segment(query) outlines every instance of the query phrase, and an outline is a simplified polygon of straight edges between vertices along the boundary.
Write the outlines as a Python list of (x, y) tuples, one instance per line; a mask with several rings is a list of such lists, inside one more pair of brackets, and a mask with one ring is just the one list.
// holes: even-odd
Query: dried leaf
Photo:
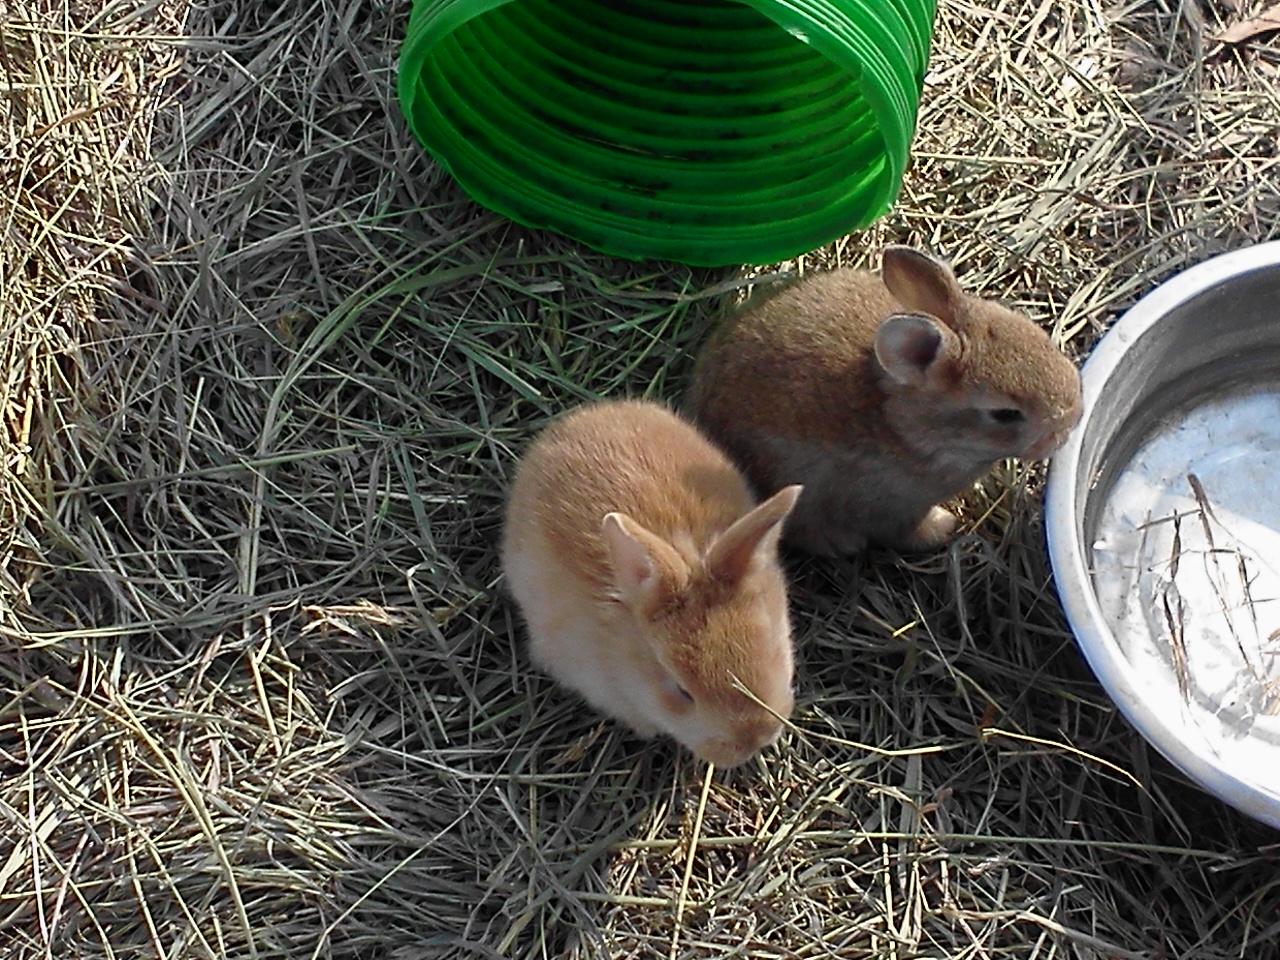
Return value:
[(1280, 3), (1275, 3), (1258, 16), (1236, 23), (1216, 37), (1217, 41), (1228, 44), (1236, 44), (1245, 42), (1265, 33), (1280, 30)]
[(994, 704), (988, 704), (984, 710), (982, 715), (977, 724), (977, 727), (979, 731), (990, 729), (994, 727), (997, 714), (997, 709)]

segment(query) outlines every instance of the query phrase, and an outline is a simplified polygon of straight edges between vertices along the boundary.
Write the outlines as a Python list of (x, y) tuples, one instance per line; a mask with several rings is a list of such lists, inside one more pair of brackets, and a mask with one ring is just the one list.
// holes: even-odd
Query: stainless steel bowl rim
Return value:
[(1052, 460), (1046, 485), (1045, 514), (1048, 550), (1058, 593), (1078, 644), (1102, 686), (1137, 730), (1170, 760), (1207, 790), (1257, 819), (1280, 829), (1280, 805), (1259, 787), (1220, 767), (1211, 755), (1185, 742), (1178, 725), (1154, 710), (1146, 698), (1138, 669), (1124, 656), (1105, 619), (1093, 589), (1085, 547), (1080, 538), (1081, 519), (1076, 508), (1076, 483), (1084, 438), (1090, 426), (1101, 392), (1123, 362), (1130, 345), (1178, 306), (1243, 274), (1280, 266), (1280, 241), (1272, 241), (1219, 255), (1179, 273), (1150, 292), (1122, 316), (1100, 340), (1081, 369), (1084, 411), (1080, 424)]

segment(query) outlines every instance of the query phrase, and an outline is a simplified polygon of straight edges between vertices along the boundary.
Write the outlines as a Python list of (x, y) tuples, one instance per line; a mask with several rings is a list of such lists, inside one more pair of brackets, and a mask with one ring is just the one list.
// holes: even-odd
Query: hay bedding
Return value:
[[(676, 396), (715, 310), (744, 283), (733, 273), (618, 262), (506, 223), (471, 204), (408, 140), (391, 99), (393, 56), (408, 4), (144, 0), (46, 5), (0, 3), (5, 105), (0, 315), (5, 441), (0, 734), (0, 953), (7, 957), (770, 957), (1263, 958), (1280, 956), (1276, 835), (1203, 797), (1142, 743), (1104, 697), (1064, 631), (1043, 558), (1035, 472), (1003, 469), (966, 501), (967, 534), (949, 551), (911, 562), (882, 554), (840, 564), (792, 560), (801, 666), (797, 730), (758, 767), (711, 780), (668, 743), (646, 748), (528, 671), (494, 561), (499, 505), (516, 452), (550, 415), (597, 394)], [(914, 166), (898, 211), (874, 228), (781, 269), (863, 260), (884, 239), (929, 244), (953, 257), (966, 283), (1020, 301), (1080, 354), (1113, 317), (1159, 279), (1214, 252), (1279, 233), (1280, 45), (1270, 33), (1227, 48), (1211, 38), (1261, 5), (943, 0)]]

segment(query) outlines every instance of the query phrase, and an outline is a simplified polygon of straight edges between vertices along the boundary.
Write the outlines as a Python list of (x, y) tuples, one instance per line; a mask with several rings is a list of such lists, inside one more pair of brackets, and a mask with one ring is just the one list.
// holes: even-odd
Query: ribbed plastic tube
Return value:
[(635, 259), (660, 258), (700, 265), (773, 262), (805, 252), (871, 222), (888, 210), (898, 193), (909, 157), (936, 0), (415, 0), (401, 53), (398, 82), (401, 107), (415, 136), (477, 201), (523, 224), (558, 231), (602, 251)]

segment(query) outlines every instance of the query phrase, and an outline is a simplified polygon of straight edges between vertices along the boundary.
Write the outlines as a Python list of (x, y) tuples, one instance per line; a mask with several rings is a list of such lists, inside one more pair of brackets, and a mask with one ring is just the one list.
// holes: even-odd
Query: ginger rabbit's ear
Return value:
[(785, 521), (794, 507), (803, 489), (801, 485), (793, 485), (782, 489), (736, 521), (714, 542), (707, 555), (706, 563), (708, 571), (719, 580), (730, 583), (739, 582), (759, 560), (767, 560), (776, 547)]
[(689, 582), (689, 566), (671, 545), (623, 513), (611, 512), (603, 518), (601, 530), (609, 555), (614, 577), (614, 585), (618, 598), (639, 615), (652, 619), (674, 604)]

